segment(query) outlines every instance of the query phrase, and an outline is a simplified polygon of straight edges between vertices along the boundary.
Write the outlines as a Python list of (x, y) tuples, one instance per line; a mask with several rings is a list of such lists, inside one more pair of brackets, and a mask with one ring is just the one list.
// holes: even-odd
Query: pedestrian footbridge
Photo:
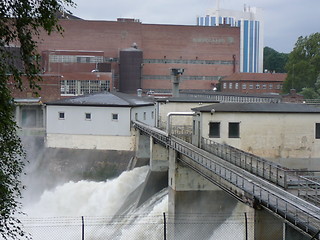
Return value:
[[(177, 179), (178, 163), (189, 169), (194, 173), (201, 176), (208, 181), (234, 197), (238, 200), (248, 205), (254, 209), (262, 209), (280, 219), (286, 225), (290, 226), (291, 231), (296, 231), (298, 238), (283, 238), (286, 239), (320, 239), (320, 186), (319, 181), (303, 176), (297, 172), (282, 167), (274, 163), (224, 144), (219, 144), (207, 139), (201, 139), (201, 147), (196, 146), (179, 138), (157, 128), (149, 126), (139, 122), (133, 122), (133, 125), (136, 130), (139, 137), (137, 152), (141, 150), (141, 146), (152, 145), (149, 151), (150, 159), (158, 160), (152, 163), (153, 167), (158, 166), (164, 168), (164, 162), (168, 160), (169, 184), (174, 189), (176, 189), (174, 185), (180, 184)], [(143, 144), (141, 141), (143, 135), (147, 141)], [(197, 183), (197, 188), (202, 184)], [(256, 239), (266, 239), (262, 237)]]

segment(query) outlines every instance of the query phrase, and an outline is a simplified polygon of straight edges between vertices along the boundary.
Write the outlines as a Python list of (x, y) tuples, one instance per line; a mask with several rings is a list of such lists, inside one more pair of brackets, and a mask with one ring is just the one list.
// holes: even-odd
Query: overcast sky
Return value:
[[(120, 0), (113, 1), (107, 0), (73, 0), (77, 5), (76, 9), (71, 9), (74, 15), (87, 20), (101, 20), (116, 21), (117, 18), (125, 17), (139, 19), (142, 23), (163, 24), (188, 25), (196, 25), (196, 16), (205, 16), (207, 8), (214, 8), (216, 4), (216, 0)], [(272, 48), (278, 51), (287, 53), (291, 52), (299, 36), (308, 36), (313, 33), (320, 32), (320, 0), (220, 0), (220, 8), (242, 11), (245, 3), (248, 6), (261, 8), (263, 10), (264, 26), (264, 45)]]

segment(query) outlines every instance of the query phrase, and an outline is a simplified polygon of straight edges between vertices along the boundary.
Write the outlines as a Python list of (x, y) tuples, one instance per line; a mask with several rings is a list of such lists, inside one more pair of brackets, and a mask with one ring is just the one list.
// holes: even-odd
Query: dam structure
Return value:
[[(132, 124), (135, 130), (137, 159), (150, 159), (150, 171), (145, 188), (154, 192), (144, 191), (141, 195), (142, 199), (147, 197), (163, 187), (163, 182), (167, 183), (169, 190), (168, 213), (172, 218), (173, 224), (170, 225), (175, 236), (174, 239), (184, 239), (185, 228), (180, 223), (184, 221), (183, 214), (213, 214), (219, 211), (226, 214), (231, 213), (237, 203), (240, 202), (246, 205), (246, 211), (251, 212), (254, 217), (254, 226), (250, 228), (250, 239), (320, 239), (320, 232), (319, 183), (301, 177), (288, 169), (269, 161), (225, 144), (221, 144), (204, 138), (198, 139), (201, 144), (195, 145), (180, 138), (158, 128), (134, 120)], [(159, 186), (148, 186), (149, 179), (156, 180)], [(210, 227), (214, 229), (218, 227), (213, 223)], [(202, 223), (197, 225), (198, 229), (203, 227)]]

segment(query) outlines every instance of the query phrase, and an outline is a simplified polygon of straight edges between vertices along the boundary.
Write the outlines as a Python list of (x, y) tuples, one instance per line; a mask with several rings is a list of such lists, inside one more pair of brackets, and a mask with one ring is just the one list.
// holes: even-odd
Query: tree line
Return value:
[(287, 73), (287, 77), (283, 86), (283, 92), (288, 93), (292, 89), (296, 89), (296, 91), (303, 95), (305, 99), (320, 99), (320, 33), (315, 33), (304, 37), (300, 36), (295, 44), (294, 49), (288, 54), (284, 53), (280, 53), (273, 49), (268, 47), (264, 47), (264, 68), (272, 72), (274, 71), (280, 73)]

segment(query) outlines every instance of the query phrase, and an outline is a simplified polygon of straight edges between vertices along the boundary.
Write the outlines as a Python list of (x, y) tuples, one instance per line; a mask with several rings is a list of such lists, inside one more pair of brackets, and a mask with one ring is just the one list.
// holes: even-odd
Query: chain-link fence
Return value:
[(266, 237), (265, 239), (283, 239), (276, 236), (282, 235), (282, 226), (279, 222), (271, 220), (265, 220), (264, 225), (258, 227), (254, 219), (253, 213), (239, 213), (228, 216), (225, 214), (179, 214), (174, 217), (164, 213), (155, 215), (145, 214), (124, 215), (111, 217), (64, 217), (42, 218), (26, 218), (22, 219), (25, 231), (30, 233), (33, 240), (59, 240), (63, 239), (72, 240), (135, 240), (184, 240), (188, 239), (203, 240), (239, 240), (260, 239), (254, 232), (258, 231)]

